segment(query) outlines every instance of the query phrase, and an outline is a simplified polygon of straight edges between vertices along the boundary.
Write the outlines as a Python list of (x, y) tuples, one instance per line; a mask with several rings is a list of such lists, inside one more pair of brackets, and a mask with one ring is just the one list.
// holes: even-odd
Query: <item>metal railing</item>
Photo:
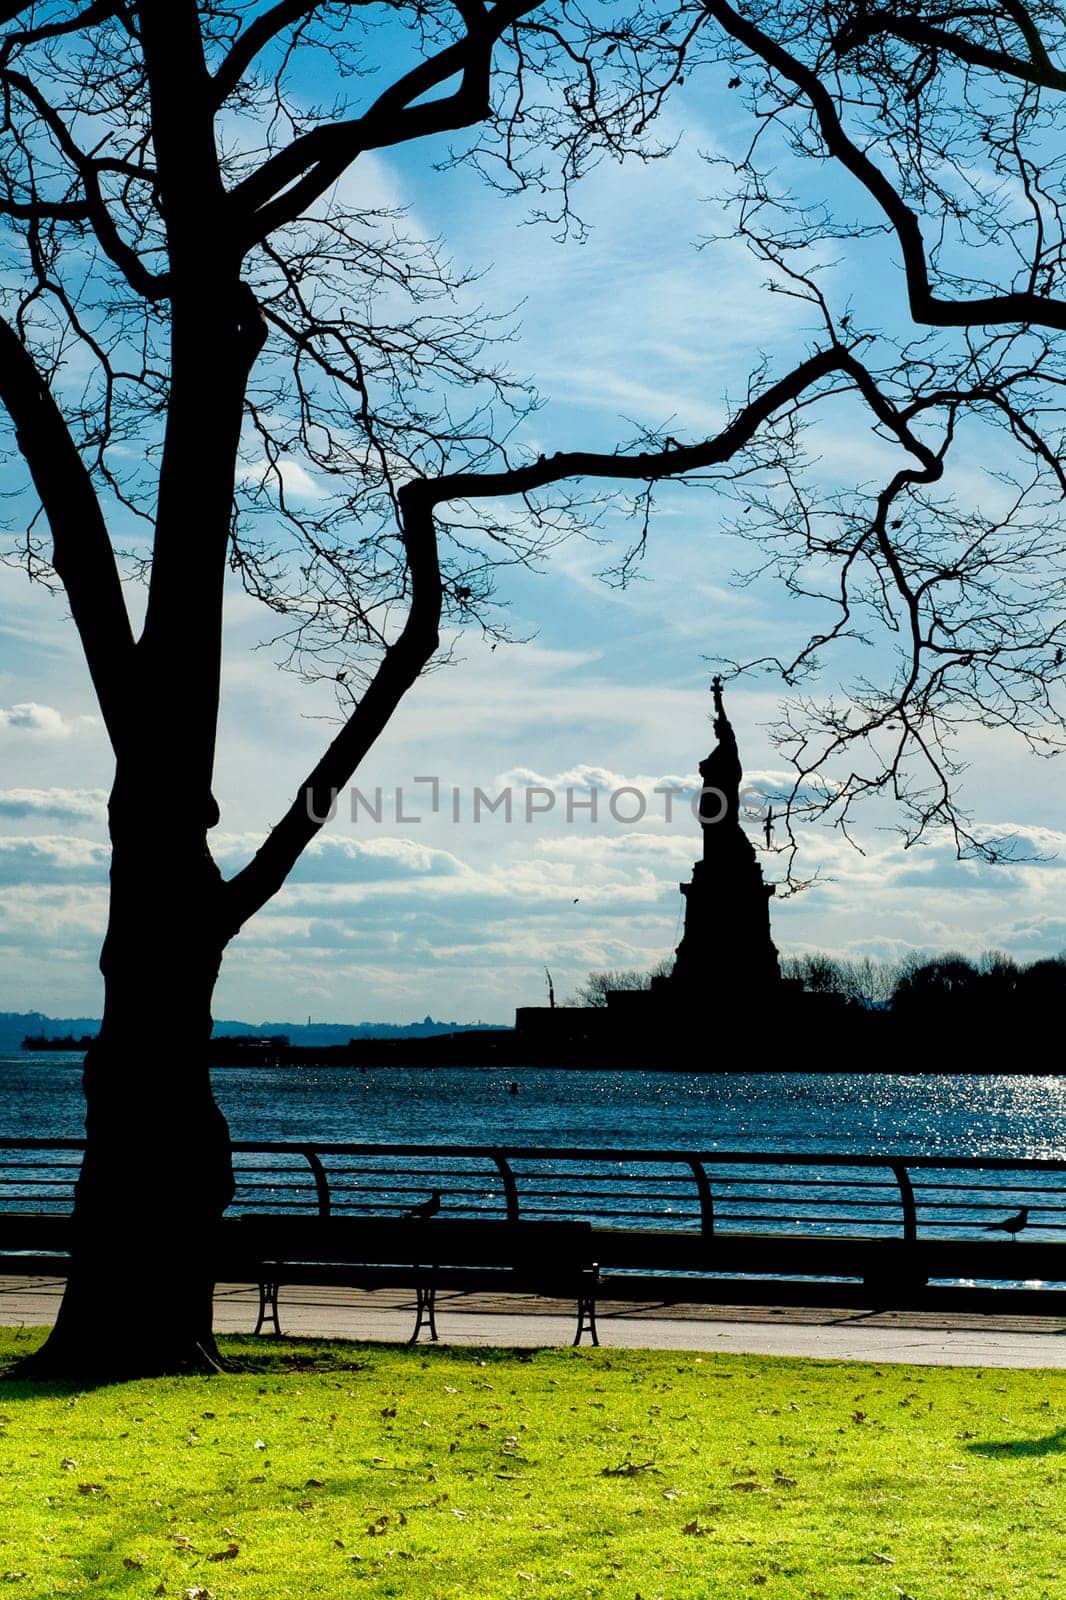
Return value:
[[(1066, 1244), (1066, 1161), (1043, 1158), (908, 1156), (811, 1152), (701, 1151), (521, 1146), (425, 1145), (234, 1141), (233, 1150), (237, 1190), (230, 1214), (396, 1216), (440, 1191), (440, 1215), (457, 1219), (582, 1220), (602, 1228), (679, 1231), (703, 1235), (798, 1235), (820, 1237), (976, 1240), (1009, 1236), (995, 1226), (1026, 1206), (1025, 1239)], [(83, 1144), (80, 1140), (0, 1139), (0, 1212), (62, 1213), (70, 1210)]]

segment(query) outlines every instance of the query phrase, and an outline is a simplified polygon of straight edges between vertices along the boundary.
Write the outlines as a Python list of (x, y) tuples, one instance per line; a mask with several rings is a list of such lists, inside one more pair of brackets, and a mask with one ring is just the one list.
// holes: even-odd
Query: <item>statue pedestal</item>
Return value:
[(709, 836), (718, 828), (717, 837), (708, 837), (704, 858), (695, 864), (691, 882), (680, 886), (686, 905), (684, 935), (677, 949), (674, 972), (663, 984), (673, 991), (689, 990), (707, 1000), (728, 1000), (732, 996), (779, 985), (781, 980), (778, 954), (771, 935), (768, 903), (775, 890), (765, 883), (752, 844), (736, 823), (725, 822), (708, 827)]

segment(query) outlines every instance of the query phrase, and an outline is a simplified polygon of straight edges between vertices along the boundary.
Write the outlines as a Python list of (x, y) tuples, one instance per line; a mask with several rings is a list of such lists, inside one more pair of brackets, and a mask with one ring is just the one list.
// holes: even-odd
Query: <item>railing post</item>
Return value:
[(501, 1151), (494, 1149), (487, 1152), (495, 1164), (500, 1174), (504, 1189), (507, 1218), (508, 1222), (517, 1222), (519, 1218), (519, 1197), (514, 1173), (506, 1157)]
[(309, 1164), (315, 1183), (320, 1217), (327, 1217), (331, 1216), (331, 1199), (328, 1178), (324, 1165), (313, 1146), (302, 1146), (302, 1153)]
[(706, 1171), (703, 1164), (700, 1160), (693, 1158), (688, 1162), (695, 1178), (699, 1197), (701, 1220), (701, 1232), (706, 1236), (714, 1236), (714, 1217), (712, 1188)]
[(913, 1188), (906, 1165), (902, 1160), (894, 1160), (889, 1163), (899, 1189), (902, 1213), (903, 1229), (904, 1242), (913, 1243), (917, 1241), (917, 1219), (915, 1198)]

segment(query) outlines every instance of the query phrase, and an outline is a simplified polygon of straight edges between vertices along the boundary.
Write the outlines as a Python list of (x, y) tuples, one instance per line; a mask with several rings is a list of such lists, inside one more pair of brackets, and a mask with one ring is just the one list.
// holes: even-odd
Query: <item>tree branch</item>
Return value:
[[(310, 15), (321, 6), (322, 0), (277, 0), (276, 4), (258, 16), (240, 33), (212, 78), (214, 103), (218, 109), (236, 88), (258, 54), (288, 26)], [(356, 0), (357, 4), (368, 0)]]
[[(0, 54), (6, 59), (7, 54), (14, 46), (31, 44), (73, 33), (107, 20), (120, 10), (118, 0), (91, 0), (84, 10), (66, 19), (15, 32), (5, 37), (0, 43)], [(10, 8), (4, 8), (4, 15), (0, 16), (0, 24), (11, 20), (30, 6), (23, 4)]]
[[(32, 106), (51, 133), (59, 149), (77, 173), (84, 189), (86, 214), (102, 250), (121, 271), (133, 289), (149, 300), (157, 300), (167, 293), (166, 279), (149, 272), (137, 254), (122, 238), (108, 208), (100, 188), (97, 163), (78, 146), (64, 120), (27, 75), (6, 68), (0, 75), (0, 81), (16, 91)], [(43, 212), (35, 209), (32, 215), (56, 215), (55, 210)]]
[(884, 401), (866, 368), (843, 346), (833, 345), (804, 361), (748, 404), (720, 434), (699, 444), (652, 452), (617, 453), (574, 451), (539, 457), (533, 464), (493, 473), (452, 473), (426, 482), (434, 505), (453, 500), (524, 494), (573, 477), (649, 482), (682, 475), (726, 462), (751, 440), (758, 428), (788, 402), (797, 399), (813, 383), (833, 372), (847, 372), (864, 391), (883, 421), (888, 421), (908, 448), (924, 456), (925, 448)]
[(29, 468), (52, 533), (54, 567), (64, 586), (113, 748), (118, 752), (124, 740), (127, 692), (134, 675), (134, 641), (109, 535), (92, 482), (54, 397), (25, 346), (7, 320), (0, 317), (0, 398), (15, 426), (19, 447)]
[(350, 779), (437, 648), (442, 602), (442, 589), (432, 499), (423, 480), (401, 488), (399, 497), (412, 598), (403, 629), (386, 651), (358, 706), (299, 790), (287, 813), (275, 826), (250, 862), (223, 887), (222, 910), (224, 937), (229, 938), (282, 887), (297, 860), (331, 814), (339, 791)]
[[(296, 219), (320, 198), (361, 153), (469, 126), (488, 116), (492, 49), (499, 37), (523, 15), (537, 7), (542, 0), (513, 0), (496, 6), (479, 25), (470, 27), (467, 35), (416, 66), (390, 86), (362, 117), (311, 131), (271, 157), (230, 192), (233, 205), (244, 214), (242, 247), (246, 251), (264, 240), (274, 230)], [(453, 94), (418, 104), (422, 97), (460, 73), (462, 82)]]
[(867, 10), (848, 20), (841, 28), (834, 41), (834, 48), (841, 55), (879, 34), (885, 34), (933, 51), (941, 51), (969, 64), (1050, 89), (1066, 90), (1066, 73), (1051, 62), (1034, 28), (1027, 35), (1032, 58), (1027, 61), (1008, 52), (994, 49), (919, 19), (881, 10)]
[(795, 85), (810, 103), (827, 150), (867, 191), (891, 224), (901, 248), (910, 309), (916, 321), (935, 326), (964, 327), (1012, 322), (1066, 329), (1066, 303), (1025, 290), (956, 301), (941, 298), (932, 292), (927, 258), (918, 217), (887, 177), (845, 132), (831, 94), (816, 73), (733, 9), (725, 0), (702, 0), (709, 15), (743, 45), (787, 81)]
[(49, 220), (92, 222), (92, 209), (88, 202), (83, 200), (52, 201), (38, 200), (22, 202), (0, 200), (0, 215), (33, 222)]

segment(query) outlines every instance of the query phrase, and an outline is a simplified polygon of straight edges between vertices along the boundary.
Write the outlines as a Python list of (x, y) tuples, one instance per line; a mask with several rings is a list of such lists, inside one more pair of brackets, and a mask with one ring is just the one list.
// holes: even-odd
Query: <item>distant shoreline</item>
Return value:
[[(410, 1039), (361, 1039), (343, 1045), (274, 1047), (227, 1037), (212, 1041), (212, 1068), (229, 1071), (273, 1069), (297, 1073), (309, 1070), (485, 1070), (517, 1074), (523, 1070), (552, 1071), (678, 1073), (688, 1076), (797, 1074), (827, 1076), (890, 1076), (1063, 1078), (1066, 1074), (1042, 1071), (1027, 1063), (1015, 1064), (1018, 1052), (1006, 1051), (1002, 1040), (985, 1033), (969, 1041), (955, 1040), (950, 1048), (935, 1039), (912, 1039), (884, 1019), (871, 1036), (847, 1039), (848, 1028), (831, 1050), (824, 1036), (791, 1040), (788, 1049), (770, 1048), (761, 1053), (759, 1037), (740, 1040), (724, 1060), (712, 1051), (701, 1062), (689, 1048), (668, 1060), (662, 1042), (581, 1041), (551, 1044), (504, 1029), (467, 1031)], [(57, 1054), (83, 1054), (82, 1042), (51, 1041), (46, 1049), (13, 1050), (11, 1054), (44, 1061)]]

